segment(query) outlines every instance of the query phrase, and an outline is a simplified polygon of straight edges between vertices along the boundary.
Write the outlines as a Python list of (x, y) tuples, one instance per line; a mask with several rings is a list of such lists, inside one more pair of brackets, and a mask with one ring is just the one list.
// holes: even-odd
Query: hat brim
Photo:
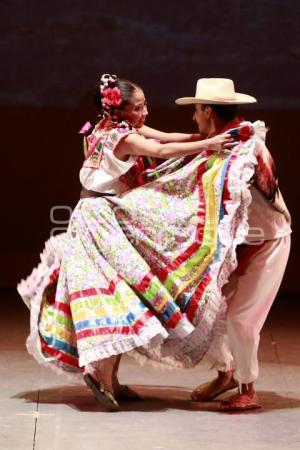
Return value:
[(224, 105), (243, 104), (256, 103), (257, 99), (251, 96), (244, 94), (240, 93), (236, 93), (235, 95), (235, 99), (231, 101), (227, 100), (216, 99), (212, 99), (191, 97), (185, 97), (179, 98), (175, 100), (175, 103), (179, 105), (200, 104), (217, 104)]

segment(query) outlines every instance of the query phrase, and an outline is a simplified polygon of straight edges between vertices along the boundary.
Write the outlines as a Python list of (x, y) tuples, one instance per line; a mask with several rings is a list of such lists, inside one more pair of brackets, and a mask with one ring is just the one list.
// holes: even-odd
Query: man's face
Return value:
[(211, 123), (211, 110), (212, 109), (207, 106), (202, 111), (202, 105), (200, 104), (195, 104), (195, 111), (193, 115), (193, 120), (197, 123), (198, 127), (200, 133), (204, 135), (208, 135), (210, 131)]

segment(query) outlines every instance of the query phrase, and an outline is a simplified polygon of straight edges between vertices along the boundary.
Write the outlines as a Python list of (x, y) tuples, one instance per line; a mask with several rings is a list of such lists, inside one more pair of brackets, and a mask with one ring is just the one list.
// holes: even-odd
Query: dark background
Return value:
[[(231, 0), (137, 1), (68, 0), (50, 1), (1, 0), (1, 90), (0, 94), (2, 175), (1, 255), (0, 288), (14, 288), (19, 279), (26, 276), (37, 263), (45, 241), (54, 225), (50, 219), (50, 208), (56, 205), (64, 205), (73, 208), (77, 202), (80, 188), (78, 174), (83, 158), (81, 139), (77, 132), (86, 120), (92, 120), (97, 116), (92, 101), (93, 86), (103, 72), (110, 72), (137, 82), (143, 87), (149, 102), (150, 113), (147, 124), (168, 131), (196, 131), (191, 120), (192, 108), (174, 106), (174, 98), (194, 95), (196, 82), (199, 77), (229, 77), (235, 81), (237, 91), (258, 97), (259, 103), (241, 111), (248, 120), (263, 119), (270, 128), (267, 143), (277, 163), (281, 188), (293, 218), (293, 232), (292, 252), (281, 291), (285, 295), (299, 293), (298, 273), (300, 240), (297, 234), (299, 219), (299, 183), (298, 154), (300, 118), (299, 109), (299, 2), (290, 0), (253, 0), (249, 2)], [(65, 210), (54, 214), (57, 220), (69, 219)]]

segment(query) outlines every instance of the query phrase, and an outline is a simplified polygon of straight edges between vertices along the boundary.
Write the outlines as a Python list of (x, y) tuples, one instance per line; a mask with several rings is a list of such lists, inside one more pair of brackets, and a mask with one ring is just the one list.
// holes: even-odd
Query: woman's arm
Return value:
[(202, 139), (201, 135), (199, 134), (180, 133), (172, 132), (166, 132), (160, 131), (150, 127), (144, 125), (144, 126), (139, 129), (140, 134), (147, 138), (150, 138), (158, 140), (163, 143), (174, 142), (185, 142), (198, 141)]
[(114, 152), (116, 157), (122, 160), (129, 155), (146, 156), (150, 156), (165, 159), (176, 157), (186, 156), (198, 153), (204, 150), (212, 150), (221, 151), (225, 149), (230, 149), (235, 143), (229, 133), (226, 133), (207, 139), (200, 141), (181, 143), (169, 143), (163, 144), (150, 141), (134, 133), (129, 135), (119, 143)]

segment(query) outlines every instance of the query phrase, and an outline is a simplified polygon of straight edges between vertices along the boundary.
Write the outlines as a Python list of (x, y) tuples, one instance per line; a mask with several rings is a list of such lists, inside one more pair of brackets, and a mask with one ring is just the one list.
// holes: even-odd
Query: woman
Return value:
[[(20, 284), (18, 288), (25, 301), (29, 300), (31, 308), (31, 332), (27, 344), (29, 351), (38, 359), (60, 368), (72, 371), (87, 368), (84, 378), (100, 403), (112, 412), (118, 410), (117, 398), (135, 398), (136, 394), (118, 383), (117, 374), (121, 354), (143, 346), (149, 348), (162, 343), (167, 338), (179, 341), (194, 332), (194, 326), (185, 314), (183, 305), (175, 301), (171, 290), (162, 282), (157, 273), (157, 264), (164, 259), (164, 254), (153, 248), (151, 258), (147, 252), (150, 244), (137, 237), (136, 233), (145, 236), (143, 228), (155, 209), (156, 181), (146, 184), (151, 199), (145, 220), (136, 217), (143, 209), (140, 200), (128, 209), (123, 201), (128, 191), (127, 174), (136, 164), (140, 155), (164, 159), (175, 158), (170, 165), (163, 163), (161, 171), (155, 171), (154, 178), (159, 177), (169, 187), (173, 171), (180, 173), (187, 161), (181, 157), (197, 154), (203, 150), (210, 156), (216, 151), (225, 151), (233, 146), (233, 140), (228, 133), (205, 140), (193, 141), (196, 136), (177, 133), (161, 133), (144, 125), (147, 114), (146, 101), (142, 89), (134, 83), (109, 75), (103, 75), (99, 87), (99, 92), (103, 112), (100, 120), (88, 137), (88, 154), (80, 173), (82, 196), (72, 215), (67, 235), (56, 239), (55, 245), (64, 249), (61, 262), (58, 248), (47, 257), (47, 274), (34, 272), (30, 279)], [(146, 139), (145, 136), (166, 141), (163, 143)], [(182, 194), (186, 182), (179, 186)], [(28, 293), (28, 285), (35, 293)], [(186, 283), (186, 273), (181, 284)], [(153, 178), (150, 169), (149, 180)], [(153, 260), (153, 250), (157, 253)]]

